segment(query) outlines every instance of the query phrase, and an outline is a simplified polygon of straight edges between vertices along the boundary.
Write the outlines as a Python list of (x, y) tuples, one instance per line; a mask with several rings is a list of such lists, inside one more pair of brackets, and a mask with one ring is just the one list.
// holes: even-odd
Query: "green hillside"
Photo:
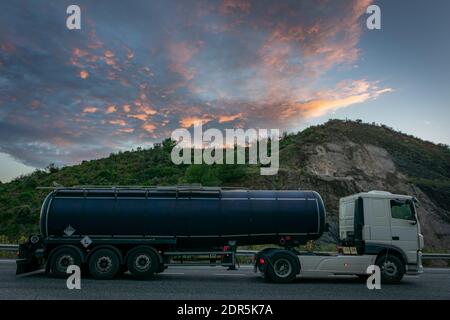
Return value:
[[(173, 144), (169, 139), (151, 149), (141, 149), (113, 154), (104, 159), (85, 161), (79, 165), (69, 166), (60, 169), (50, 165), (46, 170), (39, 170), (8, 183), (0, 184), (0, 242), (20, 240), (23, 236), (37, 231), (40, 205), (48, 190), (37, 190), (38, 186), (111, 185), (171, 185), (191, 183), (218, 186), (244, 186), (255, 189), (260, 188), (275, 188), (279, 189), (298, 188), (313, 188), (322, 193), (327, 207), (332, 215), (336, 213), (336, 198), (358, 191), (359, 186), (349, 183), (343, 184), (338, 181), (325, 182), (307, 170), (310, 162), (309, 158), (314, 147), (326, 143), (341, 143), (346, 140), (356, 144), (369, 144), (385, 149), (389, 154), (398, 170), (406, 177), (408, 182), (420, 188), (443, 211), (443, 217), (449, 222), (450, 200), (450, 151), (448, 146), (434, 144), (395, 131), (385, 126), (349, 121), (331, 120), (325, 124), (309, 128), (296, 134), (284, 135), (280, 143), (280, 171), (278, 176), (260, 176), (257, 166), (243, 165), (173, 165), (169, 157)], [(355, 175), (362, 175), (355, 168)]]

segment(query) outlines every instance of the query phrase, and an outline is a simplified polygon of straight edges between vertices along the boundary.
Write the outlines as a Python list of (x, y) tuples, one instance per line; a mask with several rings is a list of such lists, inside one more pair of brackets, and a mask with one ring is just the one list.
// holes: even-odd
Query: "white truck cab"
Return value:
[(317, 276), (354, 274), (363, 277), (367, 277), (367, 268), (371, 265), (379, 265), (382, 283), (396, 283), (400, 281), (404, 274), (416, 274), (422, 272), (421, 252), (424, 244), (416, 211), (417, 200), (411, 196), (394, 194), (383, 191), (372, 191), (364, 193), (359, 193), (340, 199), (339, 214), (339, 235), (338, 254), (327, 254), (316, 252), (299, 252), (292, 248), (288, 250), (272, 248), (264, 250), (257, 254), (255, 261), (255, 267), (265, 274), (268, 279), (277, 282), (290, 282), (298, 275), (313, 275)]

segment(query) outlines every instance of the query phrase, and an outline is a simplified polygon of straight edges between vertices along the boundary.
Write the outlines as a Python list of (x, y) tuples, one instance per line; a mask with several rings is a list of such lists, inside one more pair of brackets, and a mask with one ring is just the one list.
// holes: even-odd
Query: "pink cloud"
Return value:
[(242, 117), (242, 113), (237, 113), (239, 114), (231, 115), (222, 115), (218, 117), (218, 122), (221, 123), (229, 122), (233, 121)]
[(180, 119), (179, 124), (184, 128), (188, 128), (196, 124), (201, 122), (203, 126), (204, 125), (212, 120), (211, 119), (211, 118), (207, 116), (202, 117), (191, 116)]
[(86, 107), (83, 109), (83, 113), (93, 113), (97, 112), (98, 109), (94, 107)]
[(117, 119), (115, 120), (110, 120), (109, 123), (113, 125), (125, 126), (127, 125), (126, 121), (125, 121), (121, 119)]
[(106, 112), (108, 114), (110, 114), (116, 112), (117, 110), (116, 106), (112, 105), (111, 105), (107, 107)]
[(191, 60), (194, 55), (198, 52), (200, 43), (192, 44), (185, 42), (176, 42), (168, 44), (168, 48), (169, 56), (172, 62), (170, 68), (173, 72), (177, 73), (182, 76), (186, 80), (192, 80), (196, 72), (194, 68), (188, 66), (189, 61)]

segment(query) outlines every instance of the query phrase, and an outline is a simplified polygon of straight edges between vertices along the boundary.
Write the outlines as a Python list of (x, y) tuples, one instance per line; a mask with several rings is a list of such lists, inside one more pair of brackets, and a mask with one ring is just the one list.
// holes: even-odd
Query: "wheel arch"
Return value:
[(401, 260), (401, 261), (404, 265), (406, 268), (407, 262), (406, 257), (398, 250), (394, 248), (385, 248), (381, 250), (377, 255), (376, 261), (384, 256), (391, 255), (395, 256)]
[(365, 254), (369, 254), (376, 255), (377, 257), (377, 261), (382, 255), (391, 254), (397, 256), (402, 262), (405, 266), (408, 264), (408, 260), (406, 255), (402, 249), (393, 245), (386, 244), (372, 243), (366, 243), (364, 251)]
[(75, 250), (78, 253), (82, 263), (85, 263), (87, 260), (86, 254), (78, 247), (74, 245), (67, 244), (61, 245), (55, 247), (52, 249), (51, 250), (47, 258), (46, 267), (45, 269), (47, 273), (50, 269), (50, 265), (53, 258), (55, 254), (56, 253), (61, 250), (67, 248)]

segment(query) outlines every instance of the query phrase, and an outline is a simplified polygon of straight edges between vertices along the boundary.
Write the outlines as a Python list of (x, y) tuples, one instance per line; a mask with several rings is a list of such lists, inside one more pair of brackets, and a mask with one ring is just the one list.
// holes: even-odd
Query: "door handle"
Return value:
[(392, 240), (399, 240), (400, 239), (399, 236), (392, 236)]

